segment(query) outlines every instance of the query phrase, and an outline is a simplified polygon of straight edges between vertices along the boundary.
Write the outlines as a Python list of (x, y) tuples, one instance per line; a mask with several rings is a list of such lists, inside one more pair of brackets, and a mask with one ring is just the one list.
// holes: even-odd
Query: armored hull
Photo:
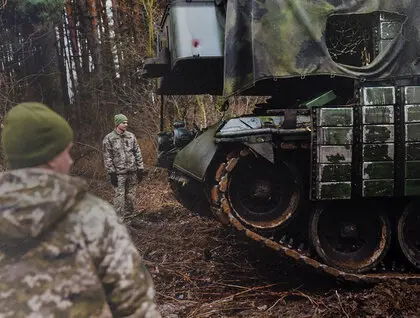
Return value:
[[(329, 1), (276, 1), (252, 6), (250, 1), (230, 0), (211, 5), (206, 2), (216, 20), (225, 23), (224, 28), (214, 28), (214, 33), (205, 35), (214, 41), (224, 32), (225, 48), (207, 55), (200, 32), (192, 32), (192, 54), (201, 68), (217, 61), (224, 63), (224, 75), (220, 78), (220, 68), (214, 68), (210, 76), (193, 82), (171, 81), (171, 76), (197, 76), (178, 62), (186, 57), (168, 59), (168, 71), (155, 76), (162, 76), (160, 91), (167, 94), (216, 93), (223, 85), (224, 95), (272, 95), (266, 103), (257, 105), (250, 115), (221, 120), (181, 146), (171, 146), (161, 152), (161, 158), (170, 153), (173, 159), (168, 166), (171, 185), (180, 201), (190, 209), (213, 217), (296, 262), (345, 280), (375, 282), (388, 279), (420, 280), (420, 236), (417, 232), (420, 222), (420, 71), (417, 61), (420, 57), (415, 48), (420, 44), (420, 30), (413, 9), (420, 5), (417, 1), (394, 2), (376, 0), (374, 5), (365, 1), (343, 1), (336, 5)], [(355, 43), (345, 44), (341, 32), (347, 24), (358, 25), (360, 36)], [(289, 39), (289, 51), (285, 51), (286, 32), (292, 32), (297, 39)], [(268, 28), (270, 21), (278, 24), (278, 33), (272, 33)], [(360, 53), (359, 65), (343, 65), (355, 62), (352, 51)], [(241, 39), (239, 49), (232, 46), (234, 39)], [(171, 145), (176, 145), (178, 132), (176, 128)], [(225, 19), (216, 19), (222, 12)], [(202, 2), (196, 2), (193, 6), (200, 6)], [(184, 20), (170, 22), (175, 25)], [(343, 52), (350, 45), (352, 50)], [(183, 10), (189, 7), (183, 2)]]

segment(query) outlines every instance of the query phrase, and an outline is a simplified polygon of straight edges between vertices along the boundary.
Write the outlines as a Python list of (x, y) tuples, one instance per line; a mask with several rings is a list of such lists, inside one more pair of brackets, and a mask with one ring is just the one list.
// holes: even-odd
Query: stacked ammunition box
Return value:
[(362, 108), (362, 160), (361, 164), (362, 174), (362, 197), (385, 196), (394, 196), (394, 166), (395, 144), (394, 140), (395, 130), (394, 109), (396, 101), (395, 91), (395, 87), (363, 87), (361, 91), (360, 107)]
[(315, 179), (314, 190), (313, 198), (320, 200), (325, 199), (350, 199), (352, 191), (352, 155), (353, 133), (353, 107), (337, 107), (335, 108), (324, 108), (314, 109), (316, 115), (314, 125), (315, 134), (313, 134), (312, 144), (316, 149), (316, 156), (311, 160), (316, 160), (315, 171), (312, 172)]
[(407, 196), (420, 195), (420, 86), (408, 86), (403, 88), (403, 96), (405, 136), (405, 189), (404, 194)]
[(390, 44), (396, 37), (401, 30), (401, 27), (404, 20), (403, 16), (397, 14), (385, 12), (379, 12), (375, 18), (375, 26), (373, 29), (373, 37), (374, 53), (376, 58), (381, 52), (385, 51)]

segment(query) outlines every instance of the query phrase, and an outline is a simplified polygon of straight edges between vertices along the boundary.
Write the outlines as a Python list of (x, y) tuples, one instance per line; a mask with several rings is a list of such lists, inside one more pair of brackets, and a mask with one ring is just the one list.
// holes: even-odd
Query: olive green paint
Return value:
[(363, 196), (366, 197), (374, 197), (389, 196), (393, 196), (394, 194), (394, 180), (366, 180), (364, 181), (363, 182)]
[(406, 178), (409, 179), (420, 179), (420, 161), (408, 161), (410, 162), (406, 162)]
[[(391, 87), (362, 88), (361, 106), (362, 114), (362, 166), (362, 196), (367, 197), (373, 197), (394, 196), (395, 152), (394, 140), (395, 136), (395, 116), (394, 112), (395, 96), (395, 89)], [(317, 129), (317, 177), (316, 195), (317, 199), (347, 199), (351, 198), (352, 178), (352, 159), (354, 114), (352, 107), (326, 107), (317, 109), (317, 120), (315, 129)], [(420, 103), (420, 87), (405, 87), (402, 100), (413, 103), (404, 106), (404, 119), (406, 120), (405, 135), (407, 141), (405, 147), (405, 157), (407, 161), (404, 165), (406, 181), (404, 190), (406, 195), (420, 195)]]
[(408, 86), (404, 88), (404, 98), (405, 104), (420, 104), (420, 86)]
[(350, 199), (351, 195), (351, 182), (330, 182), (326, 183), (320, 183), (318, 184), (317, 195), (317, 199)]
[(314, 98), (299, 105), (299, 107), (304, 107), (308, 108), (317, 107), (321, 107), (333, 101), (337, 97), (334, 91), (331, 90), (318, 96)]
[(392, 106), (365, 106), (367, 107), (363, 107), (362, 111), (363, 115), (363, 124), (393, 124), (394, 122), (394, 107)]
[[(394, 145), (393, 143), (390, 143), (386, 144), (364, 144), (363, 147), (363, 161), (367, 162), (376, 161), (390, 161), (394, 160)], [(420, 147), (419, 149), (419, 156), (420, 154)]]
[(219, 146), (214, 141), (214, 135), (221, 125), (221, 121), (210, 127), (181, 150), (176, 156), (174, 162), (174, 167), (191, 177), (199, 181), (203, 181), (207, 170)]
[(420, 143), (406, 143), (406, 159), (407, 161), (412, 160), (420, 160)]
[(344, 108), (323, 108), (318, 111), (318, 126), (328, 127), (336, 127), (343, 126), (348, 127), (353, 125), (353, 109), (348, 107)]
[[(416, 23), (419, 4), (414, 0), (373, 0), (343, 1), (321, 0), (312, 1), (303, 0), (254, 1), (228, 0), (226, 7), (225, 46), (225, 74), (224, 97), (239, 94), (247, 95), (246, 89), (258, 87), (257, 83), (261, 80), (306, 77), (321, 75), (326, 76), (333, 75), (378, 82), (401, 78), (403, 76), (417, 75), (418, 70), (412, 66), (417, 56), (415, 52), (418, 48), (419, 30)], [(413, 32), (410, 40), (405, 37), (395, 45), (395, 50), (390, 50), (378, 57), (372, 56), (373, 63), (365, 67), (353, 67), (335, 63), (328, 51), (325, 39), (328, 35), (326, 31), (327, 21), (331, 15), (367, 15), (376, 31), (380, 34), (379, 39), (387, 41), (396, 34), (399, 41), (398, 25), (392, 19), (393, 13), (411, 17), (407, 21), (407, 28)], [(380, 11), (387, 21), (381, 21), (378, 16)], [(372, 102), (377, 97), (369, 95), (365, 97)], [(263, 93), (267, 86), (263, 85)], [(226, 80), (231, 81), (227, 86)], [(384, 42), (383, 47), (388, 43)]]
[(420, 105), (406, 105), (405, 108), (405, 118), (406, 122), (411, 123), (416, 122), (420, 122)]
[(414, 124), (406, 124), (406, 141), (420, 141), (420, 123), (416, 123)]
[(373, 42), (374, 48), (377, 54), (378, 54), (386, 50), (386, 49), (391, 43), (395, 37), (397, 37), (401, 30), (402, 23), (405, 17), (401, 15), (401, 16), (389, 13), (381, 12), (379, 16), (380, 23), (379, 21), (378, 29), (374, 31)]
[(407, 179), (405, 182), (405, 195), (408, 196), (416, 196), (420, 195), (420, 179), (416, 179), (412, 180)]
[(319, 146), (318, 151), (318, 163), (350, 163), (352, 159), (352, 152), (351, 148), (344, 146)]
[(395, 104), (395, 88), (391, 86), (389, 87), (365, 87), (361, 89), (361, 99), (362, 97), (361, 104), (363, 105), (370, 106), (387, 105), (391, 105)]
[(363, 179), (390, 179), (394, 178), (394, 162), (390, 161), (386, 162), (364, 162), (363, 165)]
[(394, 126), (392, 125), (365, 125), (363, 128), (363, 142), (366, 143), (386, 143), (393, 142), (394, 140)]
[(401, 22), (388, 21), (384, 21), (380, 23), (380, 29), (379, 31), (380, 35), (380, 39), (386, 40), (390, 40), (394, 39), (401, 29)]
[(348, 145), (352, 144), (353, 138), (353, 128), (343, 127), (326, 127), (322, 128), (318, 128), (318, 134), (319, 138), (318, 140), (318, 144), (323, 145)]
[(320, 164), (319, 166), (318, 164), (319, 177), (319, 181), (324, 182), (347, 181), (351, 181), (351, 164)]

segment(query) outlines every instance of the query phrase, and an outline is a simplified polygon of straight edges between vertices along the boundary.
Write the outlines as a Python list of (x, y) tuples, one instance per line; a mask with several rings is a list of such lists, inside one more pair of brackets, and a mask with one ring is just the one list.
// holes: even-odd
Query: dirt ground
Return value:
[[(138, 214), (132, 216), (130, 228), (134, 240), (143, 257), (156, 285), (158, 304), (163, 317), (173, 318), (182, 317), (387, 317), (420, 317), (420, 285), (414, 285), (393, 281), (372, 286), (366, 285), (362, 286), (335, 281), (328, 277), (314, 273), (306, 268), (296, 267), (289, 261), (264, 248), (235, 235), (234, 231), (221, 226), (218, 222), (192, 214), (176, 202), (166, 181), (165, 172), (155, 169), (142, 182), (137, 195)], [(90, 186), (93, 191), (107, 200), (111, 200), (113, 194), (110, 184), (104, 180), (90, 180)]]

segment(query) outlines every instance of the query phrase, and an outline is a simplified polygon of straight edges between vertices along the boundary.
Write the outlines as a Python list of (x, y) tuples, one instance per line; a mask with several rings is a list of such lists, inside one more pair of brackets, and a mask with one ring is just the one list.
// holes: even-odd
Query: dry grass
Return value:
[(142, 152), (144, 163), (145, 165), (150, 167), (155, 165), (156, 163), (156, 153), (157, 155), (156, 139), (148, 138), (139, 138), (138, 141)]
[[(138, 187), (137, 198), (137, 213), (131, 216), (130, 230), (132, 237), (153, 277), (157, 292), (157, 301), (163, 317), (175, 318), (182, 317), (420, 317), (420, 310), (417, 305), (420, 298), (420, 286), (396, 282), (391, 282), (373, 286), (358, 286), (341, 284), (328, 277), (315, 274), (305, 268), (296, 267), (293, 263), (276, 255), (271, 251), (238, 236), (229, 229), (222, 227), (218, 222), (192, 214), (180, 205), (174, 198), (166, 179), (167, 175), (165, 170), (154, 168), (148, 168), (148, 175)], [(105, 179), (90, 179), (89, 184), (92, 191), (108, 200), (112, 199), (113, 189)]]
[[(79, 142), (75, 141), (72, 151), (72, 156), (74, 160), (74, 165), (72, 173), (90, 179), (102, 179), (106, 178), (106, 172), (103, 161), (103, 157), (101, 141), (92, 144)], [(156, 143), (155, 139), (149, 138), (142, 139), (138, 139), (146, 169), (150, 170), (154, 170), (154, 166), (156, 162)]]

